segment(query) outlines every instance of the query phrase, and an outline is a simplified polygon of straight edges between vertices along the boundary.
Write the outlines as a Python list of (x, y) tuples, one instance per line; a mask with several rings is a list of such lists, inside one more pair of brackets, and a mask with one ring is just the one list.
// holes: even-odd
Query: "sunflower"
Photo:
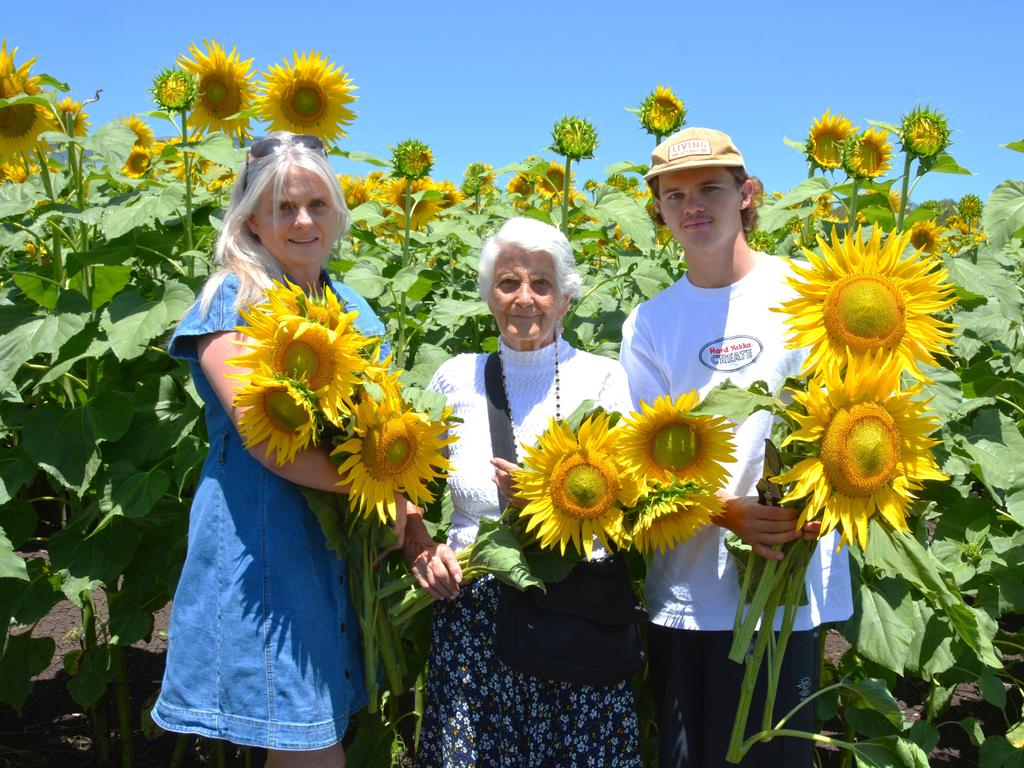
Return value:
[(126, 118), (119, 118), (120, 122), (132, 129), (136, 136), (135, 147), (140, 147), (147, 148), (153, 146), (154, 142), (154, 134), (149, 125), (134, 115), (130, 115)]
[[(0, 157), (12, 157), (35, 150), (46, 151), (46, 144), (38, 141), (39, 134), (57, 128), (51, 111), (47, 107), (36, 104), (16, 104), (0, 108)], [(18, 67), (13, 61), (18, 49), (13, 47), (8, 53), (5, 40), (0, 47), (0, 98), (9, 99), (19, 95), (37, 95), (40, 91), (40, 78), (29, 73), (37, 59), (33, 58)]]
[(477, 162), (468, 164), (464, 172), (464, 178), (462, 186), (462, 192), (467, 196), (471, 197), (489, 190), (493, 188), (495, 177), (492, 165)]
[(980, 218), (983, 208), (983, 204), (980, 198), (974, 194), (965, 194), (959, 201), (957, 205), (957, 214), (970, 226)]
[(578, 116), (565, 116), (552, 128), (552, 139), (553, 143), (550, 149), (571, 160), (578, 160), (592, 158), (598, 144), (596, 129), (589, 121)]
[(27, 168), (24, 162), (18, 161), (16, 162), (0, 162), (0, 181), (9, 181), (15, 183), (22, 183), (28, 180), (31, 174), (39, 173), (39, 167), (34, 164)]
[(833, 170), (839, 168), (842, 164), (842, 144), (855, 133), (855, 129), (851, 121), (845, 118), (842, 113), (834, 116), (830, 114), (830, 110), (826, 109), (825, 114), (813, 121), (805, 146), (805, 153), (808, 160), (813, 166), (826, 170)]
[(359, 374), (367, 366), (361, 351), (372, 342), (350, 326), (357, 314), (353, 312), (345, 315), (348, 325), (341, 331), (311, 322), (297, 315), (278, 315), (265, 312), (260, 306), (239, 313), (250, 324), (239, 328), (253, 341), (242, 342), (250, 350), (230, 361), (235, 366), (263, 371), (268, 375), (279, 375), (301, 383), (309, 391), (328, 420), (340, 427), (343, 417), (352, 412), (354, 395), (359, 382)]
[(346, 135), (342, 127), (351, 123), (356, 116), (346, 105), (355, 101), (351, 80), (343, 70), (316, 51), (300, 56), (297, 51), (293, 54), (294, 64), (271, 65), (263, 75), (263, 80), (256, 85), (258, 95), (256, 100), (262, 118), (268, 122), (271, 130), (286, 130), (298, 133), (316, 135), (329, 144)]
[(950, 142), (950, 133), (946, 116), (927, 107), (918, 107), (902, 118), (900, 131), (902, 148), (912, 157), (932, 158), (944, 151)]
[(343, 191), (347, 207), (351, 210), (362, 204), (374, 199), (381, 184), (382, 173), (378, 172), (373, 172), (364, 177), (345, 174), (338, 174), (338, 181)]
[(154, 100), (163, 110), (183, 112), (191, 109), (199, 95), (199, 77), (193, 73), (182, 69), (168, 68), (159, 73), (154, 80), (151, 92)]
[(137, 146), (133, 146), (122, 169), (122, 173), (127, 177), (136, 179), (144, 177), (151, 167), (153, 156), (151, 152), (148, 148)]
[(570, 542), (589, 559), (595, 534), (607, 548), (612, 535), (621, 524), (622, 507), (634, 505), (640, 491), (640, 482), (630, 466), (622, 460), (615, 431), (610, 430), (608, 414), (600, 412), (584, 420), (576, 435), (566, 422), (552, 419), (547, 429), (540, 437), (536, 447), (527, 447), (523, 467), (513, 473), (518, 495), (529, 503), (519, 513), (527, 522), (526, 531), (536, 530), (541, 548), (560, 547), (563, 555)]
[(331, 289), (308, 296), (300, 286), (288, 281), (282, 282), (275, 280), (265, 293), (266, 301), (262, 306), (267, 316), (263, 318), (254, 314), (249, 322), (260, 322), (273, 323), (275, 317), (293, 315), (323, 326), (338, 333), (356, 332), (352, 324), (358, 313), (346, 311), (335, 293)]
[(223, 130), (227, 134), (241, 140), (248, 136), (250, 117), (232, 120), (227, 118), (251, 107), (252, 93), (250, 65), (253, 59), (241, 60), (234, 46), (229, 54), (214, 40), (204, 41), (205, 53), (195, 44), (190, 45), (189, 52), (193, 58), (183, 55), (178, 58), (178, 65), (199, 77), (199, 96), (189, 121), (199, 129), (205, 131)]
[[(440, 197), (429, 196), (412, 203), (410, 225), (413, 230), (422, 229), (439, 214), (443, 206), (443, 201)], [(401, 178), (395, 178), (386, 183), (382, 191), (384, 200), (397, 208), (392, 217), (400, 227), (404, 227), (404, 222), (406, 199), (406, 180)], [(434, 183), (427, 177), (409, 181), (409, 194), (414, 196), (417, 192), (435, 190)]]
[(658, 137), (666, 136), (678, 130), (685, 124), (686, 110), (683, 103), (670, 88), (659, 84), (654, 91), (645, 98), (639, 109), (639, 117), (641, 124), (647, 132)]
[(465, 196), (451, 181), (445, 180), (435, 184), (434, 188), (442, 195), (441, 202), (443, 208), (449, 208), (463, 201)]
[(339, 459), (339, 485), (349, 485), (349, 499), (367, 518), (374, 509), (383, 523), (395, 518), (395, 493), (403, 493), (416, 504), (428, 503), (434, 498), (426, 485), (451, 469), (441, 450), (455, 439), (444, 435), (448, 428), (446, 420), (432, 422), (422, 414), (405, 409), (401, 403), (385, 397), (380, 403), (365, 395), (357, 406), (353, 428), (355, 436), (336, 447), (330, 455)]
[(74, 101), (71, 97), (67, 97), (57, 103), (57, 108), (61, 115), (62, 124), (61, 129), (65, 128), (68, 121), (70, 120), (71, 129), (70, 134), (76, 137), (82, 137), (86, 136), (90, 125), (88, 121), (88, 115), (83, 109), (83, 103)]
[(434, 162), (433, 155), (428, 146), (417, 140), (411, 139), (401, 142), (393, 148), (392, 157), (392, 165), (395, 176), (408, 179), (414, 181), (428, 176)]
[(910, 243), (915, 249), (919, 249), (929, 254), (938, 254), (942, 248), (942, 227), (935, 220), (921, 220), (914, 223), (910, 230)]
[(689, 485), (682, 487), (663, 486), (649, 492), (637, 509), (637, 518), (632, 528), (631, 537), (634, 548), (644, 555), (652, 554), (656, 550), (661, 553), (690, 538), (722, 512), (721, 504), (713, 494), (698, 486)]
[(669, 483), (679, 481), (701, 484), (714, 490), (724, 486), (728, 473), (724, 465), (733, 462), (733, 444), (730, 423), (724, 417), (710, 416), (697, 416), (689, 414), (700, 398), (695, 390), (674, 399), (662, 394), (651, 404), (641, 401), (640, 411), (628, 415), (620, 439), (621, 452), (649, 482)]
[(951, 324), (935, 319), (933, 315), (952, 306), (954, 287), (946, 281), (947, 273), (936, 258), (917, 251), (907, 258), (902, 256), (910, 241), (910, 232), (891, 233), (882, 247), (880, 229), (875, 227), (868, 242), (863, 242), (860, 228), (842, 239), (833, 230), (831, 247), (821, 236), (817, 238), (823, 257), (803, 248), (811, 267), (790, 262), (795, 275), (787, 280), (799, 295), (775, 310), (789, 315), (790, 347), (811, 347), (802, 373), (824, 367), (833, 369), (844, 362), (848, 351), (858, 356), (878, 349), (894, 354), (915, 378), (924, 378), (918, 361), (936, 365), (933, 354), (942, 353), (952, 340)]
[(876, 179), (892, 168), (890, 163), (893, 147), (887, 140), (887, 131), (872, 128), (863, 133), (852, 136), (843, 143), (842, 160), (843, 167), (850, 177), (858, 179)]
[[(564, 165), (556, 161), (551, 161), (541, 177), (537, 178), (535, 191), (547, 198), (560, 198), (563, 192), (565, 177), (565, 169)], [(575, 190), (571, 187), (574, 174), (570, 170), (570, 199), (574, 196)]]
[(929, 449), (940, 441), (926, 437), (939, 425), (937, 419), (926, 413), (926, 404), (919, 399), (922, 384), (900, 391), (901, 368), (897, 361), (879, 353), (850, 358), (845, 375), (840, 377), (838, 365), (811, 380), (807, 392), (794, 392), (794, 401), (805, 413), (789, 411), (800, 426), (782, 443), (802, 442), (811, 444), (813, 454), (771, 481), (793, 486), (782, 500), (783, 504), (811, 495), (804, 506), (798, 526), (821, 515), (821, 536), (841, 525), (842, 542), (857, 541), (862, 549), (867, 545), (868, 521), (877, 513), (894, 529), (906, 531), (906, 509), (924, 480), (945, 480)]
[(529, 197), (535, 190), (535, 181), (531, 176), (523, 172), (520, 172), (515, 174), (508, 184), (506, 190), (510, 194), (516, 194), (523, 198)]
[(836, 205), (837, 205), (835, 196), (831, 193), (825, 192), (814, 199), (814, 208), (811, 214), (815, 220), (833, 223), (838, 223), (846, 218), (841, 217)]
[(275, 455), (278, 466), (294, 460), (296, 453), (317, 442), (317, 426), (312, 395), (299, 384), (281, 377), (270, 376), (259, 373), (251, 373), (241, 379), (246, 382), (239, 389), (234, 399), (234, 406), (244, 410), (238, 424), (246, 449), (267, 441), (265, 456)]

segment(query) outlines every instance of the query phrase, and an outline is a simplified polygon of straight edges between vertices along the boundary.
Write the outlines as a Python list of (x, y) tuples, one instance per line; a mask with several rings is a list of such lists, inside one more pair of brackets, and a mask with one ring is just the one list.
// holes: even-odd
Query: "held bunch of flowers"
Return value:
[[(664, 396), (623, 417), (584, 402), (568, 419), (552, 419), (535, 446), (523, 446), (524, 458), (512, 476), (521, 510), (510, 504), (499, 522), (483, 521), (476, 542), (457, 554), (464, 582), (487, 573), (521, 589), (561, 579), (581, 557), (593, 558), (595, 539), (608, 553), (633, 550), (647, 558), (687, 540), (723, 511), (716, 494), (727, 479), (724, 466), (733, 460), (732, 425), (725, 417), (695, 414), (698, 395), (694, 391), (674, 399)], [(391, 612), (396, 624), (403, 624), (434, 599), (425, 591), (413, 588)]]
[[(819, 236), (819, 254), (804, 248), (809, 264), (792, 263), (794, 297), (775, 310), (787, 315), (790, 347), (810, 349), (801, 374), (786, 384), (792, 395), (789, 406), (777, 405), (779, 448), (767, 444), (765, 478), (760, 487), (767, 503), (800, 508), (799, 526), (820, 520), (820, 536), (839, 529), (840, 543), (866, 551), (872, 520), (883, 524), (873, 535), (888, 535), (899, 548), (912, 504), (926, 481), (946, 481), (930, 449), (940, 442), (928, 436), (940, 426), (922, 393), (926, 375), (922, 364), (937, 365), (935, 358), (951, 344), (953, 326), (937, 317), (955, 303), (947, 274), (936, 257), (910, 247), (910, 232), (884, 234), (876, 227), (867, 238), (859, 227), (841, 238), (833, 231), (831, 244)], [(783, 730), (788, 715), (775, 722), (772, 711), (784, 652), (802, 596), (805, 572), (817, 541), (798, 540), (784, 547), (784, 559), (759, 562), (754, 554), (744, 570), (730, 659), (747, 663), (741, 699), (727, 757), (737, 763), (755, 742), (771, 733), (813, 737)], [(768, 689), (760, 731), (744, 741), (748, 710), (759, 668), (769, 658)], [(772, 631), (781, 608), (782, 616), (778, 634)], [(852, 748), (849, 744), (833, 741), (836, 746)]]
[(434, 414), (418, 411), (406, 396), (397, 374), (389, 371), (390, 357), (381, 360), (380, 341), (363, 336), (353, 325), (358, 312), (346, 312), (333, 292), (307, 296), (297, 285), (274, 283), (264, 302), (241, 313), (247, 324), (237, 329), (247, 337), (246, 350), (230, 362), (245, 372), (231, 375), (243, 382), (234, 403), (245, 410), (238, 424), (246, 447), (265, 443), (266, 457), (273, 456), (279, 466), (293, 460), (298, 452), (313, 445), (324, 445), (338, 469), (338, 487), (347, 489), (344, 494), (306, 493), (332, 547), (349, 556), (350, 590), (362, 629), (366, 683), (372, 712), (378, 704), (377, 660), (382, 658), (391, 689), (398, 690), (401, 674), (400, 641), (373, 597), (377, 590), (372, 565), (378, 545), (387, 544), (396, 514), (395, 495), (401, 493), (418, 505), (434, 500), (430, 485), (450, 468), (441, 450), (455, 438), (445, 436), (451, 411), (443, 407), (430, 409)]

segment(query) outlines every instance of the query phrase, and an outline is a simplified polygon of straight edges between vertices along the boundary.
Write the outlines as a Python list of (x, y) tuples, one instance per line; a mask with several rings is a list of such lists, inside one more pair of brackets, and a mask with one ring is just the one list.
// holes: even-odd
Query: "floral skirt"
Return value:
[(514, 670), (498, 659), (494, 651), (495, 622), (499, 583), (489, 575), (462, 589), (459, 599), (435, 604), (429, 673), (417, 768), (639, 768), (638, 724), (630, 681), (611, 686), (595, 687), (543, 680)]

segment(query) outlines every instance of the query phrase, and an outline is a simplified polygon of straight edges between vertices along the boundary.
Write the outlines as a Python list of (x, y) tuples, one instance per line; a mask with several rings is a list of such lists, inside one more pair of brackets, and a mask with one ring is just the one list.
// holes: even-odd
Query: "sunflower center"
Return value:
[(409, 431), (401, 418), (388, 419), (380, 428), (368, 430), (363, 443), (363, 458), (368, 470), (378, 477), (390, 477), (401, 474), (408, 468), (415, 456), (417, 444), (414, 437)]
[(307, 411), (286, 391), (280, 390), (274, 390), (267, 394), (264, 401), (265, 412), (270, 419), (280, 430), (295, 431), (307, 424), (309, 420)]
[(224, 81), (220, 77), (212, 76), (207, 78), (204, 84), (204, 99), (208, 105), (215, 111), (220, 109), (226, 104), (229, 95), (229, 91)]
[(820, 165), (828, 167), (838, 167), (841, 161), (841, 144), (839, 138), (832, 134), (823, 134), (815, 139), (814, 154), (816, 159)]
[(609, 468), (598, 462), (592, 463), (578, 456), (575, 460), (565, 461), (552, 478), (552, 497), (558, 510), (578, 519), (589, 519), (598, 517), (605, 513), (613, 501), (618, 491), (618, 483)]
[(882, 407), (874, 403), (861, 403), (846, 409), (838, 410), (826, 429), (823, 439), (820, 457), (827, 477), (835, 489), (848, 496), (865, 497), (887, 484), (895, 477), (901, 457), (900, 437), (892, 416)]
[(326, 101), (321, 90), (313, 85), (304, 84), (299, 86), (294, 91), (290, 103), (292, 110), (303, 120), (311, 122), (321, 117), (326, 107)]
[(857, 353), (879, 348), (888, 348), (897, 344), (905, 332), (906, 314), (905, 303), (891, 282), (881, 275), (848, 275), (837, 282), (826, 298), (824, 309), (824, 322), (829, 335), (837, 342), (845, 344)]
[(31, 104), (20, 104), (0, 109), (0, 136), (12, 138), (26, 135), (33, 125), (36, 119), (36, 106)]
[(682, 423), (673, 423), (665, 426), (654, 434), (650, 444), (651, 456), (659, 468), (670, 471), (679, 471), (687, 468), (692, 465), (698, 454), (699, 445), (696, 433), (689, 425)]
[(281, 360), (284, 371), (294, 378), (305, 378), (313, 389), (317, 388), (313, 383), (320, 373), (322, 362), (319, 350), (304, 341), (298, 340), (293, 340), (285, 348)]
[(859, 154), (859, 163), (860, 169), (866, 172), (873, 172), (881, 165), (881, 157), (878, 147), (865, 141), (861, 143)]

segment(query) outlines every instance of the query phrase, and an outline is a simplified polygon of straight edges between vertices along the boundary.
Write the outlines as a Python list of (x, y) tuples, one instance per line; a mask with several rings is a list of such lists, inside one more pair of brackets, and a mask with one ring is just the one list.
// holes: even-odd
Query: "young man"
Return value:
[[(667, 393), (673, 398), (696, 388), (702, 395), (727, 378), (741, 388), (763, 379), (773, 391), (799, 370), (806, 352), (786, 349), (783, 316), (770, 310), (790, 296), (785, 260), (750, 250), (745, 236), (755, 228), (759, 182), (747, 175), (740, 152), (726, 134), (710, 129), (688, 127), (656, 147), (646, 179), (654, 195), (657, 215), (684, 249), (687, 274), (660, 294), (638, 306), (624, 323), (621, 360), (629, 376), (634, 406)], [(725, 547), (726, 528), (735, 532), (765, 558), (782, 558), (771, 546), (798, 538), (795, 510), (759, 505), (755, 486), (762, 473), (765, 440), (770, 434), (771, 416), (759, 411), (735, 427), (736, 459), (723, 494), (725, 513), (711, 526), (652, 563), (647, 580), (647, 600), (650, 616), (649, 653), (659, 723), (661, 768), (726, 767), (725, 755), (736, 712), (744, 666), (727, 660), (739, 591), (737, 572)], [(817, 625), (849, 618), (852, 605), (846, 550), (836, 554), (832, 534), (820, 543), (807, 571), (808, 604), (800, 608), (779, 686), (775, 712), (779, 718), (817, 687), (818, 656)], [(741, 765), (798, 768), (812, 765), (812, 742), (780, 737), (753, 748)], [(813, 704), (787, 727), (814, 730)], [(762, 694), (756, 692), (748, 724), (760, 723)], [(817, 529), (809, 528), (803, 535), (814, 536)]]

